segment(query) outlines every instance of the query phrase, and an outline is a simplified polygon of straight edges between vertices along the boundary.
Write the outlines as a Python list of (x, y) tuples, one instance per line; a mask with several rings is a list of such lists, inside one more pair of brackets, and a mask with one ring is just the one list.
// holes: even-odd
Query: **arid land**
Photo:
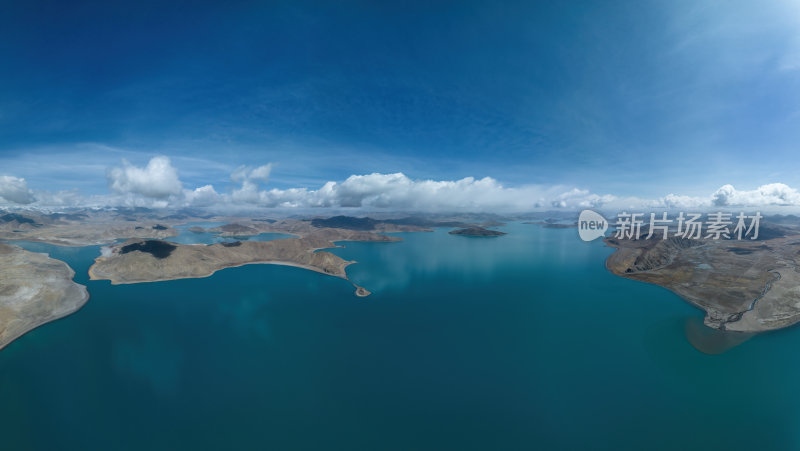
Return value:
[(622, 239), (611, 236), (604, 241), (617, 250), (605, 261), (608, 270), (619, 276), (665, 287), (706, 312), (704, 324), (715, 329), (742, 332), (760, 332), (784, 328), (800, 322), (800, 273), (796, 259), (800, 251), (800, 231), (794, 226), (762, 226), (762, 236), (757, 240), (725, 240), (669, 238), (663, 241), (660, 235), (648, 239)]
[(46, 255), (26, 251), (18, 247), (0, 243), (0, 349), (25, 333), (41, 325), (68, 315), (80, 309), (90, 297), (85, 287), (73, 282), (74, 272), (66, 263), (50, 258)]
[[(115, 284), (141, 283), (184, 278), (206, 277), (221, 269), (249, 264), (269, 264), (294, 266), (347, 280), (346, 267), (353, 263), (321, 249), (334, 248), (339, 241), (395, 242), (401, 239), (380, 233), (430, 231), (429, 226), (438, 226), (440, 222), (416, 218), (385, 220), (339, 216), (331, 218), (274, 218), (206, 215), (202, 212), (186, 211), (169, 214), (138, 208), (100, 210), (84, 209), (69, 212), (50, 213), (38, 211), (0, 211), (0, 349), (35, 327), (76, 312), (89, 298), (86, 287), (73, 282), (74, 272), (66, 263), (4, 243), (18, 241), (42, 242), (60, 246), (104, 246), (89, 271), (90, 279), (106, 279)], [(198, 232), (211, 232), (223, 237), (246, 237), (266, 233), (284, 233), (288, 238), (269, 241), (233, 241), (208, 245), (203, 244), (189, 245), (170, 243), (164, 240), (181, 233), (175, 226), (195, 222), (222, 222), (226, 225), (206, 230), (195, 227), (189, 229)], [(363, 297), (372, 294), (365, 288), (354, 285), (356, 296)], [(463, 221), (454, 221), (444, 226), (471, 224)]]

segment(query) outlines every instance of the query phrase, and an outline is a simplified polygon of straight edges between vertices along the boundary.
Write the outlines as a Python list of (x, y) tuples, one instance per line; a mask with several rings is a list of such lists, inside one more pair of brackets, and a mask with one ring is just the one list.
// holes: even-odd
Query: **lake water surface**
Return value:
[(87, 281), (87, 270), (100, 247), (66, 248), (27, 242), (23, 246), (65, 260), (76, 270), (76, 281), (87, 285), (92, 298), (80, 312), (30, 332), (0, 352), (0, 449), (394, 449), (797, 449), (800, 444), (800, 328), (760, 335), (721, 355), (704, 355), (689, 345), (684, 332), (685, 321), (702, 319), (702, 313), (663, 288), (615, 277), (604, 269), (604, 259), (612, 251), (599, 242), (582, 243), (573, 229), (544, 229), (536, 225), (508, 224), (506, 237), (478, 238), (448, 235), (446, 228), (430, 233), (401, 233), (402, 243), (346, 243), (331, 252), (358, 262), (347, 269), (352, 281), (374, 292), (369, 298), (356, 298), (350, 282), (293, 267), (257, 265), (226, 269), (208, 278), (116, 286), (106, 281)]

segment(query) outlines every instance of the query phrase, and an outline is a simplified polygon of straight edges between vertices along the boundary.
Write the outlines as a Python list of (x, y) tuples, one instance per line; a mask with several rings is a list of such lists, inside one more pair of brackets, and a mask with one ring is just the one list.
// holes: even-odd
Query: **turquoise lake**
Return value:
[(88, 281), (87, 271), (100, 247), (66, 248), (29, 242), (22, 246), (67, 261), (76, 271), (76, 282), (87, 285), (92, 298), (80, 312), (32, 331), (0, 352), (0, 450), (80, 449), (344, 449), (349, 450), (486, 449), (798, 449), (800, 445), (800, 327), (762, 335), (717, 356), (700, 353), (685, 339), (685, 321), (702, 317), (701, 312), (663, 288), (616, 277), (604, 270), (604, 259), (613, 251), (599, 242), (583, 243), (574, 229), (544, 229), (536, 225), (514, 223), (500, 229), (510, 234), (492, 239), (448, 235), (446, 228), (430, 233), (399, 233), (404, 241), (395, 243), (346, 243), (331, 252), (357, 262), (346, 270), (353, 282), (374, 292), (367, 298), (357, 298), (350, 282), (293, 267), (253, 265), (223, 270), (208, 278), (116, 286), (106, 281)]

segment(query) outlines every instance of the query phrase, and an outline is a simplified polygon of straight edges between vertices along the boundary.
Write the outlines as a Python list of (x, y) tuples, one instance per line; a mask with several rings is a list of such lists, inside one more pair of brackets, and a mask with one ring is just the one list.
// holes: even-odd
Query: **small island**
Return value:
[(449, 234), (476, 237), (492, 237), (505, 235), (507, 233), (476, 226), (469, 227), (458, 229), (448, 232)]
[(563, 223), (548, 219), (544, 221), (536, 221), (530, 222), (532, 221), (522, 222), (525, 224), (539, 225), (543, 228), (556, 229), (560, 229), (577, 228), (577, 223)]
[[(386, 232), (428, 231), (422, 226), (363, 218), (339, 217), (331, 221), (313, 224), (311, 219), (295, 218), (273, 219), (232, 216), (201, 215), (190, 211), (169, 215), (144, 208), (117, 208), (106, 210), (81, 210), (69, 213), (50, 213), (34, 211), (15, 213), (0, 210), (0, 349), (34, 328), (76, 312), (88, 301), (89, 295), (86, 287), (73, 282), (74, 271), (64, 262), (1, 242), (5, 240), (40, 242), (61, 246), (104, 245), (89, 272), (91, 280), (109, 280), (113, 284), (128, 284), (177, 279), (206, 277), (221, 269), (251, 264), (267, 264), (292, 266), (348, 280), (345, 268), (352, 263), (322, 249), (340, 247), (342, 241), (397, 242), (402, 238), (380, 234)], [(179, 244), (166, 240), (178, 235), (182, 225), (191, 224), (187, 231), (200, 234), (208, 233), (231, 239), (215, 244)], [(258, 235), (264, 233), (286, 234), (287, 238), (268, 241), (242, 241), (235, 238)], [(355, 296), (364, 297), (372, 295), (368, 289), (352, 283)], [(222, 227), (204, 228), (194, 223), (224, 223)]]
[[(106, 210), (80, 210), (68, 213), (51, 213), (32, 211), (17, 213), (0, 211), (0, 240), (41, 242), (61, 246), (104, 245), (89, 272), (91, 280), (109, 280), (113, 284), (127, 284), (209, 276), (220, 269), (251, 264), (267, 264), (292, 266), (347, 280), (346, 267), (353, 263), (324, 250), (348, 241), (395, 242), (403, 239), (381, 233), (431, 231), (430, 227), (462, 227), (451, 234), (469, 236), (499, 236), (505, 233), (484, 228), (503, 224), (492, 220), (481, 223), (464, 222), (465, 218), (436, 218), (411, 217), (396, 219), (379, 219), (342, 216), (330, 218), (294, 218), (272, 219), (237, 216), (204, 215), (190, 211), (168, 215), (145, 208), (117, 208)], [(73, 282), (74, 272), (67, 264), (41, 254), (26, 251), (19, 247), (0, 243), (0, 348), (34, 328), (77, 311), (85, 304), (89, 297), (86, 287)], [(183, 244), (167, 241), (170, 237), (177, 236), (185, 225), (191, 233), (210, 234), (231, 239), (215, 244)], [(287, 238), (264, 241), (245, 241), (241, 238), (264, 233), (286, 234)], [(352, 282), (356, 297), (371, 296), (371, 291)], [(225, 224), (219, 227), (207, 228), (196, 225), (203, 222)]]

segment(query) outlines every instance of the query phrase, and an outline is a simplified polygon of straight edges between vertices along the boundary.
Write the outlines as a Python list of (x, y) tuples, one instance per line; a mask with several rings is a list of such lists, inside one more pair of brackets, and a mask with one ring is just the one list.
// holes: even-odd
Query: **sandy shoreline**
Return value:
[(90, 296), (86, 287), (81, 285), (84, 289), (85, 295), (81, 301), (79, 301), (79, 305), (73, 310), (53, 317), (45, 321), (30, 326), (22, 330), (9, 338), (4, 340), (0, 340), (0, 351), (24, 335), (40, 327), (75, 314), (87, 303), (90, 298)]
[[(231, 243), (199, 244), (183, 244), (142, 240), (131, 240), (108, 247), (95, 260), (89, 271), (90, 280), (109, 280), (113, 285), (209, 277), (222, 269), (254, 264), (263, 264), (294, 267), (348, 280), (346, 268), (353, 263), (325, 250), (342, 246), (332, 241), (360, 241), (393, 242), (400, 239), (369, 233), (354, 234), (350, 231), (324, 230), (315, 235), (299, 238), (289, 238), (266, 241), (238, 241)], [(357, 296), (364, 297), (370, 294), (369, 290), (353, 284)]]
[[(348, 280), (346, 275), (332, 274), (315, 267), (289, 262), (273, 260), (267, 260), (263, 261), (256, 261), (225, 265), (214, 269), (209, 273), (200, 275), (184, 276), (176, 276), (159, 278), (150, 280), (132, 281), (122, 281), (112, 276), (106, 277), (98, 277), (93, 273), (94, 265), (89, 268), (89, 272), (90, 280), (109, 280), (112, 285), (118, 285), (144, 283), (165, 281), (187, 279), (206, 278), (211, 276), (217, 272), (224, 269), (240, 267), (253, 264), (259, 264), (283, 266), (290, 266), (308, 270), (323, 274)], [(347, 262), (347, 266), (356, 262)]]

